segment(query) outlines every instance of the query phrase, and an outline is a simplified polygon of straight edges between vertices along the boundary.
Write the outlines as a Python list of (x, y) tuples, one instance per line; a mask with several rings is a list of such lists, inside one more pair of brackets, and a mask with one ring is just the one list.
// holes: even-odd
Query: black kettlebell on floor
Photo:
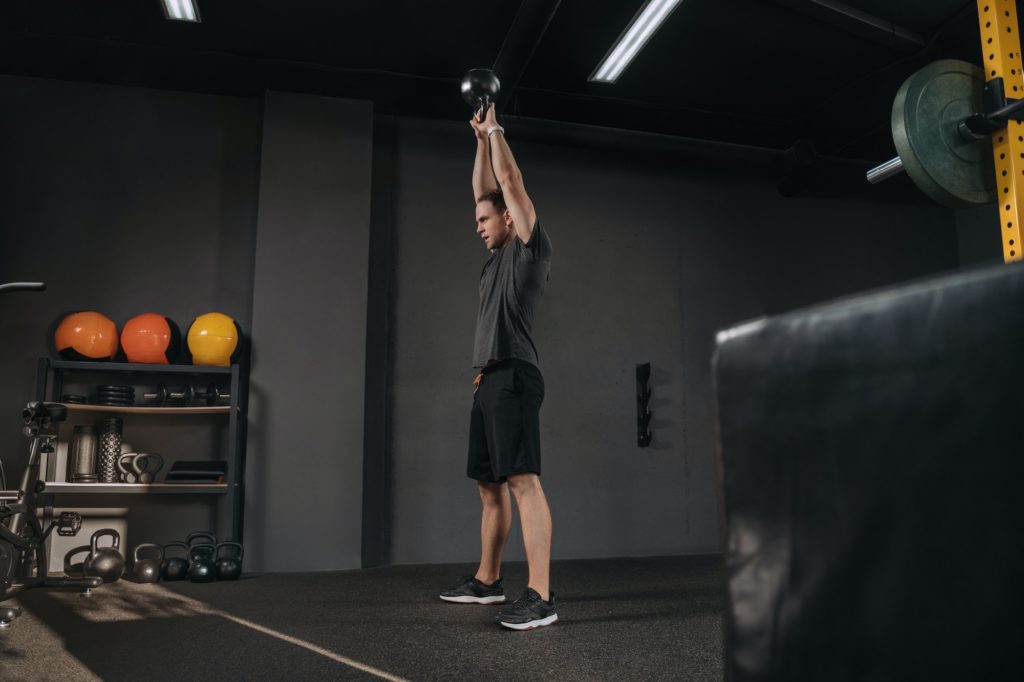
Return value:
[(203, 543), (192, 545), (189, 549), (189, 561), (188, 576), (191, 581), (195, 583), (201, 583), (210, 582), (216, 579), (216, 567), (215, 562), (216, 546), (212, 544)]
[(64, 563), (64, 572), (67, 577), (72, 578), (80, 578), (85, 577), (84, 566), (84, 561), (76, 563), (72, 563), (72, 557), (83, 553), (87, 555), (92, 552), (90, 545), (83, 545), (72, 549), (65, 554)]
[[(164, 554), (163, 550), (159, 545), (148, 543), (137, 545), (133, 553), (133, 567), (132, 574), (135, 580), (140, 583), (154, 583), (158, 581), (160, 577)], [(140, 559), (140, 550), (156, 549), (157, 558)]]
[[(164, 580), (173, 581), (184, 580), (188, 575), (189, 562), (187, 558), (188, 550), (188, 545), (183, 542), (172, 542), (164, 545), (163, 550), (164, 558), (161, 565), (161, 573)], [(184, 556), (178, 557), (169, 557), (167, 551), (172, 548), (180, 548), (184, 550)]]
[[(216, 575), (219, 580), (236, 580), (241, 576), (242, 562), (244, 554), (244, 548), (240, 543), (234, 542), (222, 542), (216, 546)], [(221, 549), (225, 547), (234, 548), (232, 552), (235, 556), (226, 556), (222, 557)]]
[(496, 74), (491, 69), (477, 69), (468, 70), (461, 83), (461, 92), (465, 101), (472, 106), (478, 122), (482, 122), (486, 116), (489, 105), (497, 100), (500, 90), (500, 82)]
[[(92, 536), (90, 545), (91, 552), (84, 562), (84, 570), (86, 575), (100, 577), (104, 583), (111, 583), (116, 581), (121, 577), (125, 564), (124, 557), (119, 553), (120, 538), (119, 533), (112, 529), (103, 529), (95, 532)], [(113, 538), (113, 546), (100, 548), (98, 544), (99, 537), (109, 536)]]

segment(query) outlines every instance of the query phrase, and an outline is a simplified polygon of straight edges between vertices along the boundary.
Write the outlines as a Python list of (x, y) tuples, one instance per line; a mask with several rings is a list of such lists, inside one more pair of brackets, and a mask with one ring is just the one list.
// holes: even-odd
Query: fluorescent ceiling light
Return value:
[(196, 0), (162, 0), (165, 15), (168, 20), (174, 20), (196, 22), (200, 22), (198, 8), (196, 5)]
[(645, 6), (641, 9), (599, 66), (588, 80), (601, 82), (614, 83), (637, 54), (678, 4), (682, 0), (649, 0)]

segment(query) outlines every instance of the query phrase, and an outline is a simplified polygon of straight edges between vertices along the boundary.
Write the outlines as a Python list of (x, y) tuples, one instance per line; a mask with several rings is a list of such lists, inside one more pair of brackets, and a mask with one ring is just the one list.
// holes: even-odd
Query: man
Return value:
[(544, 383), (531, 333), (534, 314), (548, 277), (551, 247), (524, 186), (523, 178), (496, 119), (492, 103), (484, 121), (470, 120), (477, 137), (477, 149), (472, 181), (476, 210), (477, 232), (491, 253), (479, 281), (480, 300), (474, 344), (474, 368), (478, 368), (471, 416), (468, 476), (477, 481), (482, 504), (481, 559), (476, 575), (466, 576), (458, 586), (440, 595), (448, 602), (489, 604), (505, 602), (500, 571), (502, 555), (511, 524), (511, 497), (515, 498), (518, 507), (529, 568), (529, 584), (522, 597), (498, 613), (496, 621), (506, 627), (523, 631), (556, 622), (555, 597), (549, 586), (551, 516), (540, 481), (539, 411), (544, 395)]

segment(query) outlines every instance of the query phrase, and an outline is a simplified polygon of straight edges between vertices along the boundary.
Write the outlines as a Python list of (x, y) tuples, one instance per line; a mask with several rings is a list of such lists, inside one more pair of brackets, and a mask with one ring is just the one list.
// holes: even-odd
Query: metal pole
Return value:
[(902, 160), (898, 157), (896, 157), (878, 166), (867, 171), (866, 178), (871, 184), (876, 184), (904, 171)]

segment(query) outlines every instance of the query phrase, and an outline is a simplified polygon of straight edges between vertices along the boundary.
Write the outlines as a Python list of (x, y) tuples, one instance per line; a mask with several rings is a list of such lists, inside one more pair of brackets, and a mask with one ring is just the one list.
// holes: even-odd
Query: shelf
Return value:
[(165, 415), (176, 414), (230, 414), (232, 406), (196, 407), (132, 407), (110, 406), (69, 403), (60, 403), (71, 411), (117, 413), (132, 414), (161, 414)]
[[(243, 483), (238, 475), (244, 470), (247, 396), (248, 392), (248, 364), (246, 360), (228, 367), (181, 364), (162, 365), (121, 362), (87, 362), (42, 357), (38, 359), (35, 399), (64, 405), (72, 423), (108, 417), (122, 418), (127, 423), (134, 420), (149, 428), (192, 430), (201, 422), (204, 427), (222, 428), (228, 440), (217, 451), (229, 464), (222, 483), (167, 483), (163, 478), (159, 483), (141, 484), (111, 483), (73, 483), (61, 481), (63, 474), (57, 471), (57, 457), (47, 457), (45, 477), (51, 481), (42, 494), (52, 505), (54, 499), (77, 505), (108, 505), (112, 503), (108, 496), (131, 495), (163, 495), (145, 504), (165, 504), (176, 499), (191, 499), (215, 510), (214, 526), (219, 535), (243, 537)], [(223, 405), (207, 406), (204, 399), (188, 403), (170, 400), (159, 406), (140, 397), (140, 385), (152, 385), (158, 382), (177, 387), (192, 384), (202, 396), (205, 386), (212, 385), (223, 394)], [(134, 384), (139, 403), (128, 406), (64, 403), (60, 399), (66, 393), (80, 393), (84, 395), (93, 388), (91, 384)], [(118, 497), (118, 505), (129, 506), (142, 502), (141, 498)], [(176, 494), (194, 496), (187, 498), (165, 497)], [(70, 424), (60, 431), (67, 437)], [(43, 513), (53, 515), (48, 507)]]
[(54, 482), (47, 483), (43, 494), (65, 493), (84, 494), (222, 494), (227, 492), (228, 486), (222, 483), (212, 484), (178, 484), (156, 483), (152, 484), (100, 483), (65, 483)]
[(200, 374), (231, 375), (231, 367), (185, 365), (168, 365), (113, 362), (93, 362), (54, 360), (50, 359), (49, 363), (52, 368), (64, 370), (75, 370), (95, 372), (124, 372), (149, 373)]

